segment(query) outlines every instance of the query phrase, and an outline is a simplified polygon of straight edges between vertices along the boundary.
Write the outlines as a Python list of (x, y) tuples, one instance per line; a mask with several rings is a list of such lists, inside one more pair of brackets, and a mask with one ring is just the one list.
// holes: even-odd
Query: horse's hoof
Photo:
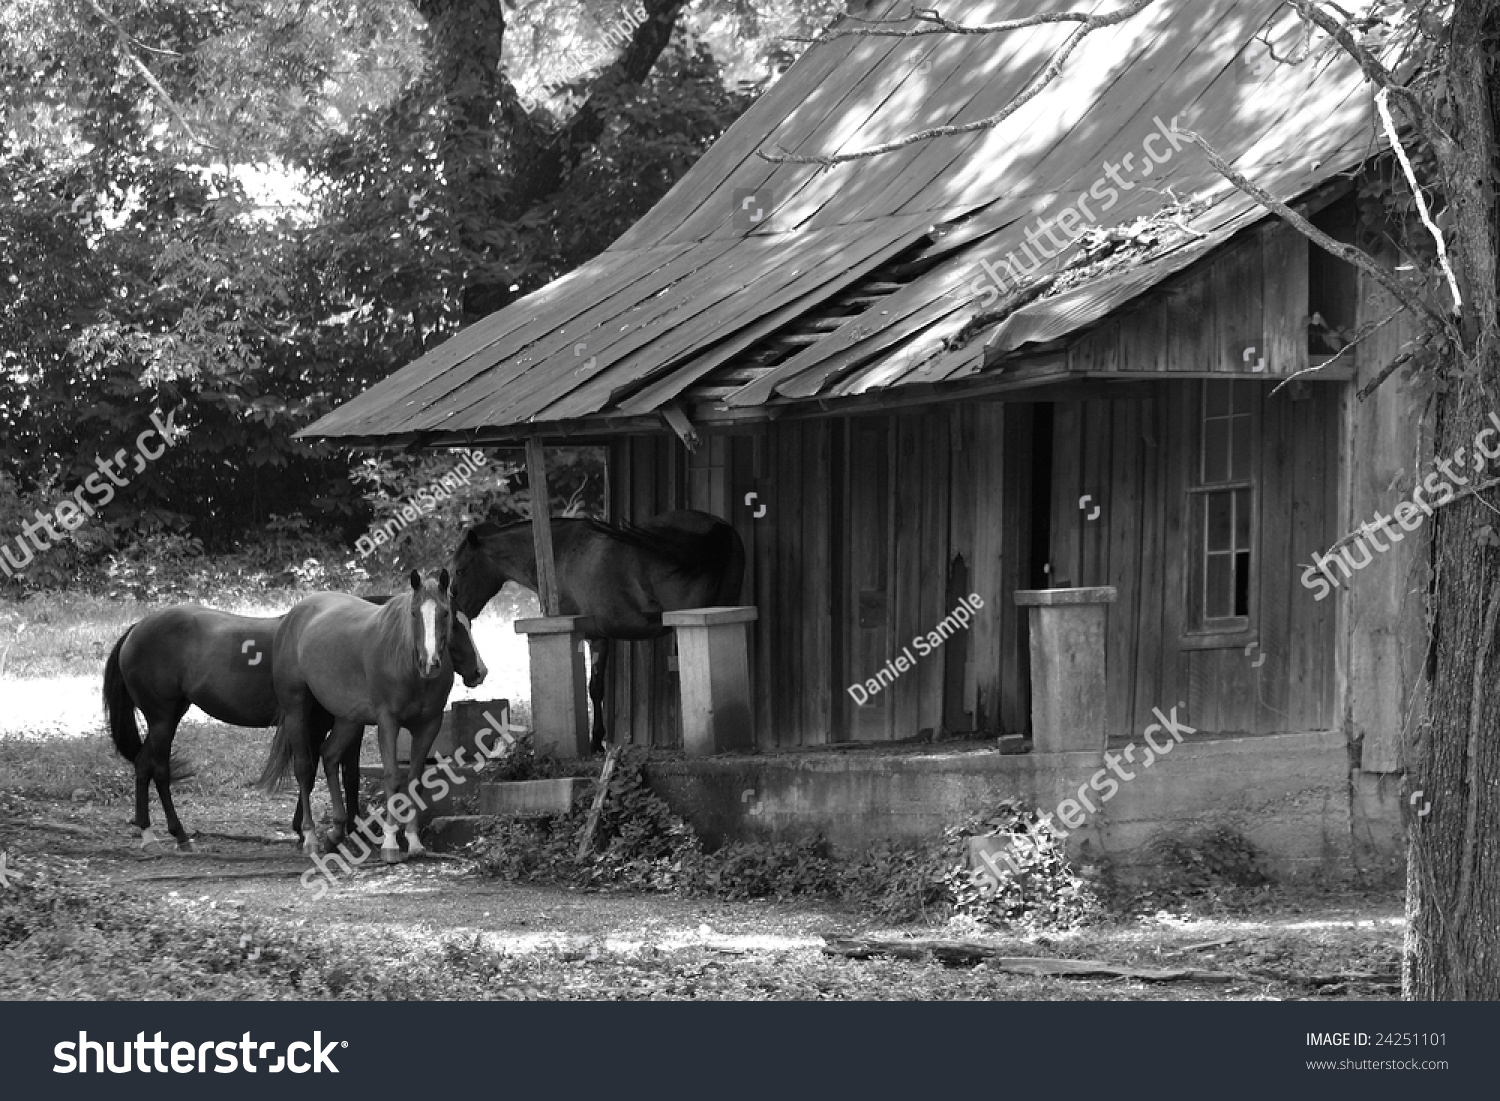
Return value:
[(184, 838), (177, 841), (176, 851), (179, 853), (193, 853), (195, 850), (192, 840), (188, 838)]
[(382, 861), (387, 864), (396, 864), (404, 862), (407, 858), (407, 854), (403, 852), (398, 848), (381, 848)]

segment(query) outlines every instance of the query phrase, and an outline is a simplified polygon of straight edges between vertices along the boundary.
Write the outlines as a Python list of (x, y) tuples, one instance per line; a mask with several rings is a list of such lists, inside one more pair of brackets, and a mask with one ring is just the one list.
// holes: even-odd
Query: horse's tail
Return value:
[(292, 759), (292, 742), (284, 716), (278, 715), (277, 730), (270, 747), (264, 767), (255, 784), (260, 790), (268, 794), (275, 792)]
[[(121, 757), (132, 763), (136, 761), (143, 747), (135, 715), (136, 702), (126, 682), (121, 665), (121, 654), (124, 644), (136, 625), (132, 625), (118, 639), (106, 662), (103, 683), (103, 699), (106, 719), (114, 746)], [(197, 773), (193, 761), (173, 751), (169, 762), (170, 778), (174, 782), (190, 778)]]
[(134, 763), (142, 748), (143, 744), (135, 718), (135, 702), (125, 681), (120, 660), (122, 648), (133, 626), (120, 636), (107, 659), (103, 682), (103, 700), (106, 718), (114, 745), (121, 758)]

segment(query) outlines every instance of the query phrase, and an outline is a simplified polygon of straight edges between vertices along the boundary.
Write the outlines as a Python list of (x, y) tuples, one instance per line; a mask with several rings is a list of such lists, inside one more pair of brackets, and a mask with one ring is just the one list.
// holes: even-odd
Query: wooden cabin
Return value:
[[(596, 260), (452, 338), (311, 428), (314, 435), (367, 445), (510, 445), (527, 438), (608, 444), (612, 515), (632, 520), (687, 506), (731, 518), (749, 551), (744, 601), (759, 610), (751, 641), (756, 740), (761, 750), (966, 732), (1028, 734), (1034, 658), (1019, 590), (1112, 585), (1103, 674), (1110, 744), (1136, 738), (1158, 709), (1181, 708), (1202, 735), (1225, 738), (1313, 737), (1345, 800), (1325, 835), (1388, 827), (1404, 729), (1419, 706), (1415, 632), (1425, 568), (1420, 535), (1392, 547), (1319, 598), (1307, 578), (1316, 554), (1410, 490), (1423, 437), (1421, 410), (1395, 379), (1361, 402), (1354, 393), (1392, 359), (1408, 331), (1401, 316), (1349, 348), (1348, 333), (1392, 312), (1382, 292), (1224, 180), (1180, 130), (1193, 130), (1255, 181), (1343, 241), (1378, 219), (1358, 184), (1383, 169), (1369, 91), (1352, 65), (1320, 53), (1297, 65), (1271, 64), (1261, 42), (1299, 33), (1277, 0), (1182, 0), (1087, 37), (1055, 82), (996, 128), (948, 136), (825, 169), (755, 156), (772, 148), (810, 155), (857, 150), (924, 128), (985, 118), (1012, 102), (1072, 30), (1055, 24), (995, 37), (843, 38), (813, 46), (646, 217)], [(678, 692), (668, 644), (632, 644), (612, 684), (622, 737), (666, 748), (679, 744)], [(862, 702), (852, 692), (972, 594), (984, 611)], [(943, 14), (973, 24), (1031, 13), (1015, 0), (965, 0)], [(899, 18), (907, 4), (873, 3), (864, 16)]]

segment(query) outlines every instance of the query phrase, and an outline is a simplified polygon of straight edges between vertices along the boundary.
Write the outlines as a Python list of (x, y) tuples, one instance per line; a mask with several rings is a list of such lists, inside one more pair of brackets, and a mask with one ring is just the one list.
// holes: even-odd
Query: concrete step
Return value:
[(544, 780), (488, 783), (480, 786), (480, 814), (531, 817), (567, 814), (584, 794), (585, 784), (582, 779), (569, 777)]

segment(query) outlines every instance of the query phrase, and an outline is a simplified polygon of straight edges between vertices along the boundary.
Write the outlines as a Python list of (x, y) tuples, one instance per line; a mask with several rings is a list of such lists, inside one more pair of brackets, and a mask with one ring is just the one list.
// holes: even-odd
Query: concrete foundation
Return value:
[(838, 848), (853, 849), (883, 838), (938, 839), (943, 828), (987, 810), (1004, 797), (1051, 812), (1067, 799), (1088, 801), (1094, 808), (1068, 836), (1069, 849), (1082, 860), (1105, 855), (1125, 872), (1155, 866), (1149, 844), (1160, 836), (1185, 836), (1209, 827), (1227, 827), (1242, 834), (1265, 855), (1269, 871), (1281, 878), (1346, 878), (1400, 858), (1379, 783), (1351, 783), (1347, 748), (1341, 731), (1186, 740), (1145, 769), (1138, 762), (1111, 792), (1099, 751), (1001, 756), (993, 750), (926, 754), (808, 753), (722, 757), (707, 760), (651, 762), (649, 782), (711, 845), (734, 839), (790, 839), (823, 835)]

